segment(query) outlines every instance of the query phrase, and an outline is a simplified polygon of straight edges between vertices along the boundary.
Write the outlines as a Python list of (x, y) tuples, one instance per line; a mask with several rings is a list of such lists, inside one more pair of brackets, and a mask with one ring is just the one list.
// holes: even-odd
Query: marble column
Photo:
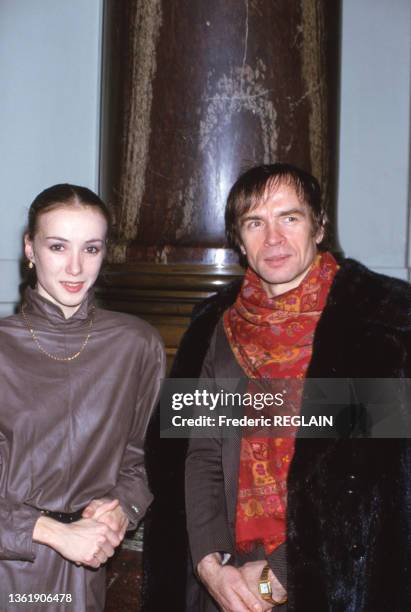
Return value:
[(116, 210), (117, 222), (115, 241), (110, 253), (111, 261), (118, 264), (173, 264), (230, 265), (236, 261), (232, 253), (225, 248), (224, 227), (224, 207), (228, 190), (242, 169), (255, 164), (287, 160), (313, 173), (321, 182), (331, 219), (335, 218), (336, 148), (339, 18), (339, 2), (325, 0), (146, 0), (107, 1), (103, 120), (102, 192)]
[[(321, 182), (331, 219), (335, 211), (337, 98), (340, 6), (337, 0), (106, 0), (103, 99), (101, 191), (116, 212), (116, 230), (104, 287), (97, 294), (106, 307), (137, 314), (156, 326), (163, 336), (170, 362), (188, 323), (193, 305), (240, 273), (235, 254), (226, 248), (224, 230), (224, 208), (228, 191), (242, 169), (252, 165), (280, 161), (292, 162), (315, 174)], [(161, 517), (164, 500), (159, 494), (145, 528), (147, 547), (156, 563), (145, 578), (147, 597), (146, 610), (159, 610), (170, 604), (173, 609), (184, 609), (186, 569), (183, 544), (175, 545), (184, 529), (182, 468), (175, 465), (184, 455), (184, 440), (158, 440), (156, 435), (151, 452), (157, 457), (159, 471), (167, 463), (171, 491), (182, 507), (169, 517), (174, 533), (170, 536), (168, 525), (154, 527), (157, 512)], [(164, 556), (164, 540), (168, 543), (169, 556)], [(172, 583), (178, 585), (178, 603)], [(170, 557), (174, 564), (170, 575)]]

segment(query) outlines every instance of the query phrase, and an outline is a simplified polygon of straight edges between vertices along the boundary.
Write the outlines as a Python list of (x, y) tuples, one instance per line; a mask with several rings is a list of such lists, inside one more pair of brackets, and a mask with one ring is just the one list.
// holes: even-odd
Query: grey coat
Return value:
[[(93, 499), (105, 496), (119, 499), (133, 528), (143, 516), (152, 498), (147, 485), (144, 464), (143, 444), (147, 423), (157, 396), (165, 362), (162, 344), (156, 332), (147, 324), (132, 316), (96, 309), (90, 339), (79, 357), (71, 361), (55, 361), (40, 351), (19, 314), (0, 321), (0, 585), (0, 610), (22, 610), (22, 605), (11, 605), (9, 595), (15, 593), (72, 594), (72, 603), (66, 606), (55, 602), (38, 607), (30, 603), (30, 610), (94, 612), (103, 610), (105, 595), (105, 569), (91, 570), (67, 561), (50, 547), (32, 542), (32, 533), (41, 509), (70, 513), (81, 509)], [(93, 304), (91, 296), (86, 297), (78, 311), (66, 321), (60, 308), (28, 289), (26, 312), (42, 346), (52, 355), (70, 355), (78, 350), (87, 333)]]

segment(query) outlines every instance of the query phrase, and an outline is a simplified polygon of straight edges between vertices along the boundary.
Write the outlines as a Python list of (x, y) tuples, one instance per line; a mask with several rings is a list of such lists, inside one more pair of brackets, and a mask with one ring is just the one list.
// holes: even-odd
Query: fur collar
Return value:
[[(351, 259), (344, 259), (339, 262), (340, 267), (332, 285), (327, 303), (327, 309), (337, 309), (347, 311), (358, 319), (404, 331), (411, 331), (411, 285), (405, 281), (376, 273), (355, 260)], [(225, 310), (233, 304), (241, 288), (242, 280), (236, 280), (197, 306), (193, 313), (193, 322), (207, 318), (213, 329)]]
[(355, 260), (345, 259), (341, 263), (330, 292), (327, 306), (332, 309), (336, 308), (349, 311), (352, 315), (368, 322), (404, 331), (411, 331), (411, 285), (404, 281), (373, 272)]

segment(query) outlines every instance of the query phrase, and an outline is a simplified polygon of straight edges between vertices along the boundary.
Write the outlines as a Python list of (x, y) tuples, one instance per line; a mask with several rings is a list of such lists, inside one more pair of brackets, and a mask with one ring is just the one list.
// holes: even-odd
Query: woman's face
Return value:
[(37, 230), (33, 240), (25, 236), (25, 253), (27, 258), (35, 264), (37, 277), (37, 290), (39, 294), (61, 307), (66, 318), (70, 317), (76, 312), (89, 288), (93, 286), (99, 273), (105, 253), (105, 242), (107, 230), (107, 223), (102, 213), (95, 207), (79, 205), (62, 206), (40, 214), (37, 221)]

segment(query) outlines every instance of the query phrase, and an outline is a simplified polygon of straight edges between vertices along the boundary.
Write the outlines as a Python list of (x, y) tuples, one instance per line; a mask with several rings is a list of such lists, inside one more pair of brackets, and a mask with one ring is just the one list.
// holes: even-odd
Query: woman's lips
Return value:
[(61, 285), (68, 291), (71, 293), (76, 293), (80, 291), (83, 287), (84, 286), (84, 282), (69, 282), (61, 281)]

